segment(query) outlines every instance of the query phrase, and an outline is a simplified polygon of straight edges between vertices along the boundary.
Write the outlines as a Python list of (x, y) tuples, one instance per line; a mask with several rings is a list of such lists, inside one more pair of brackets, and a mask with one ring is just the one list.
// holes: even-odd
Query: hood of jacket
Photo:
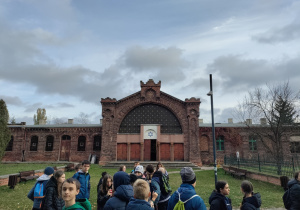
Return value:
[(300, 183), (295, 179), (291, 180), (288, 182), (288, 188), (291, 188), (293, 185), (298, 184)]
[(225, 205), (225, 196), (215, 190), (214, 190), (209, 198), (209, 204), (210, 204), (216, 199), (222, 200), (224, 203)]
[(130, 176), (126, 173), (123, 171), (118, 171), (120, 172), (115, 173), (113, 177), (113, 182), (114, 186), (113, 184), (115, 190), (117, 190), (119, 186), (124, 185), (129, 185), (130, 183)]
[(251, 204), (252, 205), (256, 208), (259, 208), (261, 206), (262, 200), (261, 202), (261, 197), (260, 193), (256, 193), (251, 196), (253, 197), (244, 198), (243, 201), (243, 205)]
[(45, 174), (41, 175), (37, 180), (38, 181), (45, 181), (50, 179), (52, 177)]
[(136, 198), (131, 198), (131, 199), (126, 208), (126, 210), (132, 210), (130, 209), (134, 210), (139, 209), (147, 210), (147, 209), (151, 210), (151, 209), (153, 210), (148, 202), (144, 200), (134, 199)]
[(129, 201), (133, 196), (134, 192), (133, 194), (133, 187), (130, 185), (120, 185), (114, 193), (113, 196), (117, 197), (118, 198), (123, 201), (129, 202)]

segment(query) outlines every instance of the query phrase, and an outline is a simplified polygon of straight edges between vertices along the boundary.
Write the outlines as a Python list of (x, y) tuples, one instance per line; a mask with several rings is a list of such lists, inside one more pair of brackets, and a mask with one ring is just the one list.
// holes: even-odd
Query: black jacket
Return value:
[[(223, 210), (232, 209), (231, 202), (231, 200), (220, 193), (219, 193), (215, 190), (214, 190), (211, 195), (209, 199), (210, 209), (211, 210)], [(227, 207), (225, 199), (228, 199), (228, 204), (229, 204)]]
[(104, 209), (104, 205), (105, 205), (107, 201), (111, 196), (107, 195), (107, 191), (104, 191), (104, 193), (101, 189), (101, 184), (97, 195), (97, 210), (102, 210)]
[(42, 209), (49, 210), (62, 210), (65, 204), (62, 198), (60, 196), (60, 198), (58, 197), (57, 184), (57, 180), (52, 176), (51, 178), (46, 185), (46, 192), (45, 196), (43, 200)]
[(288, 183), (288, 187), (290, 190), (291, 207), (289, 210), (299, 210), (300, 208), (300, 182), (294, 179), (295, 180), (293, 180)]
[(261, 197), (260, 193), (256, 193), (251, 196), (253, 197), (244, 198), (242, 202), (241, 210), (259, 210), (259, 209), (261, 205)]

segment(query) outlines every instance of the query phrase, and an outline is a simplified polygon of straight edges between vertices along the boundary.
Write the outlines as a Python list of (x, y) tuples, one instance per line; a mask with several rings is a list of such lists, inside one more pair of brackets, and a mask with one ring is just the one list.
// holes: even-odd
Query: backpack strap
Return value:
[(184, 203), (185, 203), (194, 198), (194, 197), (198, 197), (196, 196), (200, 197), (200, 196), (196, 194), (191, 197), (185, 201), (181, 201), (180, 198), (180, 194), (177, 190), (176, 192), (177, 192), (179, 197), (179, 201), (183, 202)]

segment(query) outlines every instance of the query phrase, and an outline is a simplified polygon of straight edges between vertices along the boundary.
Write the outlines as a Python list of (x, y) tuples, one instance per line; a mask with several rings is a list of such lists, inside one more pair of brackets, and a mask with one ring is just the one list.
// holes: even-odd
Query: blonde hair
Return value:
[(138, 180), (134, 182), (133, 186), (134, 196), (136, 199), (145, 200), (147, 200), (149, 196), (150, 189), (149, 185), (145, 180), (139, 179)]
[(163, 174), (167, 173), (166, 172), (165, 168), (161, 167), (157, 170), (159, 171), (163, 172), (161, 173)]

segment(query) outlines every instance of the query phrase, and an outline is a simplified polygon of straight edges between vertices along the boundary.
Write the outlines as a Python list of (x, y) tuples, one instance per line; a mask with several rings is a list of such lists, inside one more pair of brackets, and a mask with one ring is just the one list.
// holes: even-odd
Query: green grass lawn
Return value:
[[(33, 202), (27, 198), (27, 194), (32, 187), (36, 181), (29, 181), (25, 183), (20, 183), (16, 185), (15, 189), (11, 189), (7, 186), (0, 186), (0, 199), (1, 197), (0, 208), (1, 210), (16, 209), (31, 209)], [(283, 192), (284, 192), (282, 188), (271, 184), (259, 181), (251, 180), (252, 184), (253, 182), (255, 192), (260, 192), (262, 196), (262, 208), (279, 207), (283, 207), (282, 198)], [(197, 180), (196, 190), (198, 194), (202, 197), (207, 207), (209, 207), (208, 203), (208, 199), (214, 187), (214, 171), (200, 171), (196, 172)], [(223, 170), (218, 170), (218, 179), (228, 181), (231, 189), (229, 198), (231, 198), (234, 207), (238, 208), (242, 199), (242, 195), (240, 191), (240, 186), (241, 180), (233, 178), (229, 175), (224, 174)], [(91, 194), (90, 201), (92, 205), (93, 209), (96, 209), (96, 187), (100, 178), (102, 172), (106, 170), (109, 174), (113, 174), (119, 169), (103, 169), (97, 165), (93, 164), (90, 169), (91, 179)], [(176, 173), (174, 174), (170, 174), (170, 183), (174, 193), (181, 183), (180, 173)], [(72, 177), (75, 172), (66, 172), (66, 178)], [(30, 167), (26, 170), (34, 169)], [(42, 168), (46, 168), (44, 164)], [(175, 171), (171, 169), (167, 171)], [(131, 169), (126, 170), (129, 172)], [(8, 164), (5, 164), (8, 168)], [(12, 172), (15, 173), (16, 171)]]

